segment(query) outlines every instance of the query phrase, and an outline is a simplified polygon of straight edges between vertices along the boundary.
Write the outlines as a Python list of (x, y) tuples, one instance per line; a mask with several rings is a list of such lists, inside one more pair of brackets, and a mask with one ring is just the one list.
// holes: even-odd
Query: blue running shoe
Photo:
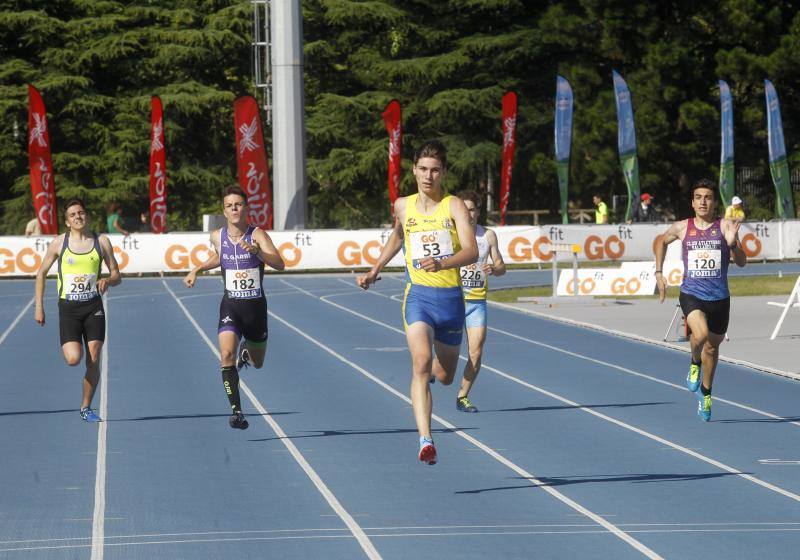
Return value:
[(250, 368), (250, 357), (249, 352), (246, 348), (242, 348), (238, 358), (236, 366), (239, 371), (245, 368)]
[(700, 395), (698, 402), (698, 414), (705, 422), (709, 422), (711, 417), (711, 411), (712, 399), (711, 395)]
[(686, 380), (687, 387), (690, 392), (696, 392), (700, 386), (701, 380), (701, 369), (700, 365), (691, 364)]
[(437, 454), (433, 440), (424, 437), (420, 437), (420, 442), (419, 459), (420, 461), (429, 465), (434, 465), (437, 461)]
[(468, 396), (457, 397), (457, 410), (460, 411), (470, 413), (477, 413), (478, 411), (477, 407), (469, 400)]
[(97, 423), (103, 420), (89, 407), (80, 409), (80, 415), (83, 420), (87, 422), (93, 423)]

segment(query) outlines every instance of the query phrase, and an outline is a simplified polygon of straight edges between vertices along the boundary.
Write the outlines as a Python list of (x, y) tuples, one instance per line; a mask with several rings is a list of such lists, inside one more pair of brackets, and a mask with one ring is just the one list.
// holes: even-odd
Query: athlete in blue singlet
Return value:
[(267, 321), (267, 305), (262, 283), (265, 263), (276, 270), (284, 270), (284, 262), (269, 236), (261, 229), (247, 224), (247, 196), (239, 186), (225, 188), (223, 195), (223, 212), (227, 220), (227, 226), (211, 233), (211, 243), (215, 250), (211, 257), (188, 274), (183, 282), (189, 287), (194, 287), (197, 273), (221, 266), (224, 292), (220, 305), (218, 335), (221, 359), (221, 374), (232, 411), (229, 421), (231, 428), (246, 429), (249, 425), (242, 412), (239, 388), (239, 370), (252, 364), (257, 369), (262, 367), (266, 350), (268, 334)]
[(474, 232), (464, 203), (456, 197), (445, 196), (441, 184), (446, 168), (446, 150), (439, 141), (424, 143), (414, 156), (414, 172), (418, 189), (418, 194), (396, 199), (394, 210), (395, 221), (393, 230), (376, 263), (368, 273), (357, 278), (357, 284), (364, 290), (376, 281), (381, 269), (404, 247), (408, 281), (403, 304), (403, 319), (412, 360), (411, 400), (419, 435), (419, 461), (431, 465), (437, 462), (437, 453), (431, 434), (432, 398), (428, 382), (433, 375), (446, 385), (452, 383), (456, 370), (463, 331), (464, 305), (459, 272), (460, 267), (474, 263), (478, 256)]
[(717, 201), (715, 184), (707, 179), (701, 179), (693, 185), (691, 203), (696, 217), (674, 223), (655, 242), (656, 275), (660, 302), (664, 302), (666, 285), (662, 270), (667, 244), (681, 239), (684, 276), (680, 289), (679, 301), (690, 330), (691, 362), (687, 378), (687, 388), (698, 395), (698, 413), (704, 421), (709, 421), (711, 416), (711, 391), (719, 354), (719, 347), (724, 339), (729, 320), (730, 298), (727, 277), (728, 265), (732, 258), (740, 268), (746, 265), (746, 256), (738, 239), (739, 221), (717, 218), (715, 213)]
[[(35, 321), (41, 325), (46, 324), (43, 303), (46, 276), (53, 264), (58, 262), (57, 277), (60, 340), (65, 361), (71, 366), (77, 366), (81, 361), (84, 348), (86, 349), (86, 370), (83, 381), (82, 400), (80, 411), (81, 418), (88, 422), (100, 422), (101, 418), (91, 408), (92, 399), (100, 380), (100, 360), (106, 325), (102, 296), (110, 286), (118, 285), (122, 280), (109, 237), (89, 232), (85, 204), (80, 199), (71, 199), (65, 205), (63, 210), (68, 231), (57, 237), (50, 243), (36, 276), (35, 295)], [(101, 278), (101, 266), (104, 261), (110, 274), (107, 278)]]

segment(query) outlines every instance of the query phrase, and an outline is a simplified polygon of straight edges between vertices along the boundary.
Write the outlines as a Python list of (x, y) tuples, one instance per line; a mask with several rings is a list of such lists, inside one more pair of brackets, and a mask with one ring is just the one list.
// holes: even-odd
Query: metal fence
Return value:
[[(775, 192), (771, 176), (768, 169), (760, 168), (749, 168), (745, 167), (738, 170), (736, 174), (736, 185), (735, 194), (746, 197), (751, 200), (757, 201), (759, 205), (770, 208), (774, 206)], [(793, 192), (800, 192), (800, 169), (792, 169), (790, 172), (790, 181)]]

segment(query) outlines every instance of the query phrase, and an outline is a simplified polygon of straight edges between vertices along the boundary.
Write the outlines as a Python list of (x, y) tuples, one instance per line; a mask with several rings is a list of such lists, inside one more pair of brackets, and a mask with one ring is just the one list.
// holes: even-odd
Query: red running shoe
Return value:
[(436, 449), (432, 440), (427, 438), (421, 437), (420, 442), (419, 459), (420, 461), (429, 465), (434, 465), (437, 461), (437, 454)]

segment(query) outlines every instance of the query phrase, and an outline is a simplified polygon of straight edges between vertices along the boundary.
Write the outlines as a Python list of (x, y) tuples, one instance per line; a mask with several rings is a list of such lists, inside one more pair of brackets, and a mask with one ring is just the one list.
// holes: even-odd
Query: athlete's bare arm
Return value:
[(501, 276), (506, 273), (506, 267), (499, 248), (496, 233), (487, 229), (485, 234), (489, 245), (489, 252), (491, 259), (491, 264), (487, 262), (484, 266), (484, 272), (488, 275)]
[(253, 244), (249, 244), (242, 238), (238, 244), (244, 250), (257, 257), (273, 269), (281, 271), (285, 269), (285, 264), (278, 250), (267, 233), (259, 228), (256, 228), (252, 234)]
[(746, 265), (747, 257), (741, 245), (738, 234), (741, 224), (741, 220), (725, 219), (722, 222), (723, 234), (728, 245), (731, 249), (731, 256), (738, 267), (743, 267)]
[(220, 243), (220, 228), (211, 232), (210, 241), (214, 252), (202, 263), (189, 272), (184, 279), (184, 284), (188, 287), (193, 287), (195, 283), (197, 273), (214, 269), (220, 265), (219, 249)]
[(387, 265), (402, 248), (404, 235), (403, 226), (405, 219), (405, 210), (406, 198), (402, 197), (395, 200), (394, 211), (395, 219), (391, 234), (383, 248), (375, 264), (367, 274), (358, 276), (356, 280), (357, 285), (365, 290), (372, 284), (378, 280), (380, 271)]
[(104, 294), (109, 287), (119, 285), (122, 279), (117, 261), (113, 251), (113, 248), (109, 239), (106, 235), (100, 235), (98, 240), (103, 253), (103, 258), (109, 271), (109, 278), (102, 278), (98, 280), (96, 285), (99, 293)]
[(49, 245), (41, 264), (37, 272), (35, 284), (35, 305), (34, 318), (37, 323), (41, 325), (45, 325), (45, 313), (43, 307), (43, 301), (46, 277), (50, 269), (57, 259), (64, 241), (64, 233), (54, 239)]
[(478, 258), (478, 251), (474, 228), (470, 221), (468, 211), (463, 201), (457, 197), (451, 197), (450, 202), (450, 213), (455, 223), (461, 248), (457, 253), (450, 257), (440, 260), (430, 257), (420, 259), (420, 268), (430, 272), (435, 272), (444, 269), (458, 268), (475, 263)]
[(663, 303), (666, 292), (666, 282), (663, 273), (663, 265), (666, 252), (667, 246), (674, 241), (683, 239), (685, 235), (688, 223), (688, 220), (687, 220), (672, 223), (667, 230), (656, 238), (654, 245), (655, 258), (656, 280), (659, 293), (659, 302)]

